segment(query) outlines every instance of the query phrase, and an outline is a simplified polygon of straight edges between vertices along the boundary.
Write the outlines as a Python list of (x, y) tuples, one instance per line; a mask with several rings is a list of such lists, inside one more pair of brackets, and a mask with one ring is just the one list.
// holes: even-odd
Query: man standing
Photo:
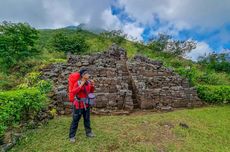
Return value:
[(75, 83), (72, 90), (71, 91), (72, 94), (77, 97), (74, 101), (73, 104), (73, 119), (70, 128), (69, 137), (71, 142), (75, 142), (76, 138), (75, 137), (78, 126), (79, 121), (81, 117), (82, 114), (84, 119), (84, 124), (85, 132), (87, 137), (92, 137), (96, 136), (94, 135), (90, 126), (90, 105), (84, 102), (83, 99), (86, 98), (88, 93), (93, 93), (95, 88), (94, 85), (95, 84), (93, 80), (89, 80), (89, 76), (90, 76), (87, 70), (85, 69), (81, 69), (80, 72), (80, 80), (76, 82)]

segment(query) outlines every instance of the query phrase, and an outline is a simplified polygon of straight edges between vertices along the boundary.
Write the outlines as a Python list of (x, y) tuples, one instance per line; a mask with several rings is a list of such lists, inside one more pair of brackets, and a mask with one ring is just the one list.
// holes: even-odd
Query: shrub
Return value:
[(173, 37), (169, 35), (163, 33), (159, 33), (158, 36), (156, 36), (150, 37), (149, 41), (148, 46), (151, 50), (161, 52), (159, 51), (164, 51), (168, 52), (173, 55), (178, 56), (182, 56), (186, 54), (186, 53), (191, 51), (191, 50), (196, 48), (196, 43), (192, 40), (186, 40), (180, 41), (182, 40), (177, 40), (173, 39)]
[(175, 70), (176, 72), (185, 77), (189, 79), (190, 83), (190, 84), (195, 85), (200, 85), (198, 84), (207, 85), (227, 85), (229, 84), (229, 80), (228, 75), (227, 75), (223, 73), (217, 73), (213, 71), (208, 71), (204, 69), (204, 71), (202, 71), (196, 67), (194, 66), (190, 66), (192, 67), (180, 67)]
[(62, 51), (66, 53), (70, 52), (73, 53), (86, 52), (89, 47), (85, 40), (85, 38), (83, 36), (76, 34), (69, 36), (67, 36), (62, 33), (58, 33), (53, 36), (52, 44), (57, 51)]
[(12, 75), (14, 74), (9, 75), (5, 73), (1, 72), (3, 73), (0, 72), (0, 91), (7, 90), (9, 90), (13, 88), (19, 84), (21, 83), (21, 81), (18, 75)]
[(124, 42), (126, 42), (127, 34), (126, 34), (121, 30), (113, 30), (111, 31), (107, 31), (100, 33), (100, 38), (101, 36), (100, 40), (103, 41), (106, 39), (109, 39), (114, 43), (119, 45), (123, 43)]
[(41, 93), (49, 93), (47, 92), (51, 91), (52, 87), (52, 82), (47, 80), (42, 80), (40, 79), (41, 73), (39, 72), (31, 72), (27, 74), (24, 79), (24, 83), (22, 83), (16, 87), (19, 89), (22, 89), (31, 88), (35, 87), (40, 90)]
[(186, 67), (180, 67), (182, 68), (178, 68), (177, 67), (176, 72), (185, 77), (188, 78), (189, 82), (191, 85), (195, 85), (196, 84), (196, 80), (198, 73), (198, 72), (194, 67), (190, 67), (184, 68)]
[(221, 79), (221, 74), (218, 74), (214, 72), (207, 72), (207, 71), (203, 73), (198, 77), (197, 78), (197, 82), (199, 82), (203, 84), (212, 85), (219, 85), (224, 84), (224, 82), (222, 78)]
[(207, 85), (199, 85), (197, 86), (196, 86), (198, 94), (199, 97), (203, 100), (209, 103), (230, 103), (230, 86), (223, 85), (219, 86)]
[(25, 120), (28, 119), (29, 114), (30, 116), (36, 114), (37, 111), (41, 110), (41, 108), (47, 104), (45, 104), (47, 100), (47, 99), (45, 95), (41, 93), (38, 89), (34, 88), (30, 88), (32, 89), (23, 89), (10, 91), (0, 92), (0, 136), (4, 136), (3, 135), (6, 129), (11, 127), (15, 124), (19, 123), (21, 120)]
[(227, 53), (222, 53), (216, 54), (218, 53), (212, 53), (207, 56), (203, 57), (200, 57), (199, 59), (199, 63), (203, 65), (207, 66), (207, 68), (212, 69), (218, 72), (223, 72), (230, 73), (230, 63), (229, 58), (230, 60), (230, 56), (229, 52), (225, 52)]
[(2, 69), (3, 69), (7, 71), (10, 70), (7, 68), (10, 68), (14, 66), (20, 61), (24, 61), (26, 60), (30, 57), (39, 53), (39, 50), (36, 49), (35, 45), (38, 38), (38, 31), (29, 25), (25, 23), (14, 23), (4, 22), (0, 24), (0, 42), (1, 40), (0, 47), (0, 53), (1, 51), (0, 61)]
[(52, 82), (50, 81), (45, 80), (41, 80), (34, 86), (37, 87), (40, 91), (41, 93), (45, 93), (45, 94), (51, 91), (52, 89)]

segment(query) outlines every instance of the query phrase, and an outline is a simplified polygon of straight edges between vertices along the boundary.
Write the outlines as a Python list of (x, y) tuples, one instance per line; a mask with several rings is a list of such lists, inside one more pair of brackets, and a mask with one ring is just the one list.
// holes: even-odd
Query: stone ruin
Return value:
[(68, 77), (70, 73), (78, 71), (83, 67), (88, 69), (95, 83), (96, 106), (95, 106), (94, 110), (104, 112), (126, 111), (130, 112), (136, 109), (149, 109), (172, 110), (172, 108), (189, 107), (195, 107), (204, 105), (198, 97), (195, 88), (191, 87), (190, 86), (187, 79), (181, 77), (170, 69), (163, 66), (162, 62), (150, 60), (146, 57), (138, 55), (131, 59), (127, 59), (127, 54), (125, 50), (113, 44), (107, 51), (90, 55), (79, 56), (69, 55), (67, 63), (62, 63), (52, 64), (41, 70), (43, 74), (42, 78), (52, 80), (54, 85), (52, 93), (50, 95), (52, 102), (49, 107), (50, 109), (55, 108), (59, 114), (69, 114), (71, 111), (68, 99)]

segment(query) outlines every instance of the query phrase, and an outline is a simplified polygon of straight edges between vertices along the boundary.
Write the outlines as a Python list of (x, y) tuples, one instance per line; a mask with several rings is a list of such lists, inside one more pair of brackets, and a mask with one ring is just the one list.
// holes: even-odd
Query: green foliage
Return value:
[(34, 86), (37, 87), (40, 91), (40, 92), (45, 94), (48, 93), (52, 90), (52, 82), (50, 81), (45, 80), (41, 80)]
[(197, 75), (197, 82), (202, 82), (199, 84), (203, 84), (216, 85), (221, 85), (226, 84), (226, 85), (229, 83), (225, 83), (224, 79), (222, 79), (222, 75), (219, 75), (212, 71), (210, 72), (206, 71), (208, 72), (203, 72), (201, 73), (203, 74), (198, 77)]
[(175, 70), (176, 72), (185, 77), (189, 79), (190, 83), (190, 84), (195, 85), (203, 84), (210, 85), (226, 85), (230, 83), (228, 78), (227, 75), (223, 74), (219, 74), (212, 71), (207, 71), (209, 70), (203, 71), (202, 71), (195, 66), (190, 66), (192, 67), (187, 66), (189, 67), (180, 67)]
[(57, 110), (54, 108), (50, 110), (50, 114), (54, 117), (57, 116)]
[(196, 74), (196, 69), (192, 67), (192, 68), (188, 66), (187, 68), (177, 68), (176, 71), (177, 73), (187, 78), (188, 78), (189, 82), (191, 85), (195, 85), (196, 81), (195, 83), (195, 80), (194, 80), (197, 73)]
[(219, 104), (224, 103), (230, 103), (230, 86), (222, 85), (224, 86), (220, 86), (204, 85), (200, 85), (196, 86), (198, 93), (199, 97), (203, 100), (209, 103)]
[(1, 72), (0, 75), (0, 91), (7, 90), (9, 90), (13, 88), (21, 83), (21, 82), (20, 78), (21, 79), (17, 74), (11, 74), (9, 75), (5, 73)]
[(161, 52), (159, 51), (164, 51), (169, 53), (175, 56), (183, 56), (186, 52), (190, 52), (191, 50), (196, 48), (196, 43), (194, 41), (190, 40), (178, 40), (172, 39), (172, 36), (165, 34), (160, 33), (157, 37), (150, 38), (148, 45), (148, 46), (151, 50)]
[(57, 51), (64, 51), (66, 54), (67, 52), (76, 53), (85, 52), (89, 47), (85, 40), (85, 38), (83, 36), (76, 34), (69, 36), (67, 36), (62, 33), (58, 33), (53, 36), (53, 42), (52, 40), (53, 45)]
[(169, 39), (171, 39), (171, 36), (164, 34), (160, 34), (156, 37), (154, 37), (149, 40), (149, 42), (148, 47), (154, 51), (163, 51), (167, 44)]
[(126, 41), (127, 34), (124, 34), (123, 31), (119, 30), (111, 30), (113, 31), (109, 31), (103, 32), (101, 33), (100, 36), (101, 37), (104, 39), (111, 39), (112, 42), (116, 44), (120, 45), (121, 43)]
[(34, 86), (34, 85), (38, 83), (39, 79), (39, 78), (41, 74), (40, 72), (30, 72), (32, 73), (28, 73), (25, 78), (26, 83), (28, 87)]
[(24, 82), (17, 86), (17, 90), (11, 91), (6, 91), (1, 93), (0, 96), (0, 119), (1, 123), (0, 128), (0, 136), (2, 136), (7, 128), (12, 126), (16, 123), (18, 123), (22, 120), (27, 120), (29, 116), (30, 117), (32, 116), (44, 106), (47, 99), (45, 95), (45, 94), (50, 92), (52, 88), (52, 84), (51, 81), (42, 80), (40, 79), (41, 73), (39, 72), (29, 72), (25, 77), (23, 81), (25, 81)]
[(15, 66), (18, 62), (23, 61), (24, 61), (30, 57), (35, 55), (39, 53), (35, 46), (35, 43), (38, 38), (38, 31), (29, 25), (25, 23), (15, 23), (3, 22), (0, 26), (0, 55), (0, 60), (1, 68), (4, 70), (8, 71), (8, 68)]
[(226, 72), (230, 74), (230, 61), (229, 61), (226, 59), (230, 57), (230, 54), (228, 53), (223, 53), (219, 54), (214, 53), (210, 54), (206, 57), (200, 58), (199, 63), (205, 66), (210, 69), (212, 69), (218, 72)]
[(7, 128), (9, 128), (15, 124), (19, 123), (22, 120), (27, 120), (29, 116), (36, 114), (36, 112), (40, 110), (45, 104), (47, 100), (46, 96), (39, 91), (39, 90), (35, 88), (30, 88), (32, 89), (23, 89), (10, 91), (0, 92), (0, 136), (2, 136)]
[(160, 42), (156, 41), (154, 41), (149, 44), (149, 48), (154, 51), (163, 51), (163, 50), (165, 46), (165, 45)]
[(16, 87), (19, 89), (22, 89), (31, 88), (35, 87), (39, 89), (41, 93), (47, 93), (51, 91), (52, 87), (52, 82), (47, 80), (42, 80), (40, 79), (41, 73), (39, 72), (31, 72), (26, 75), (24, 79), (24, 83), (22, 83)]

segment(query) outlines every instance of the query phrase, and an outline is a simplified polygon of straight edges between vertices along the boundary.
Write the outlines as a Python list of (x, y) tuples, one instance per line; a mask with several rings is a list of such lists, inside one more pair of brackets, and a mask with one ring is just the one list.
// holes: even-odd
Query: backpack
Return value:
[(72, 90), (74, 85), (80, 78), (80, 73), (79, 72), (75, 72), (71, 74), (70, 74), (68, 79), (69, 91), (69, 101), (72, 102), (73, 102), (75, 97), (73, 93), (71, 93)]

